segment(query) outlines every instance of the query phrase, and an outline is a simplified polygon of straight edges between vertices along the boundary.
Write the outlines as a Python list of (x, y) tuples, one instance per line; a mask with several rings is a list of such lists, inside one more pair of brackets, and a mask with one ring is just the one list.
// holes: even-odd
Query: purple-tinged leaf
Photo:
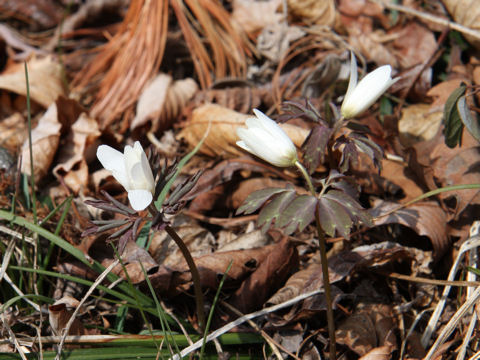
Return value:
[(335, 236), (336, 231), (342, 236), (347, 238), (350, 233), (351, 229), (353, 225), (353, 222), (350, 215), (342, 205), (336, 201), (326, 197), (322, 196), (318, 201), (318, 210), (319, 214), (320, 224), (325, 233), (331, 237)]
[(351, 164), (354, 167), (358, 165), (358, 155), (357, 148), (354, 143), (349, 140), (347, 141), (346, 141), (343, 149), (341, 159), (340, 158), (339, 170), (343, 173), (347, 172)]
[(277, 219), (278, 217), (292, 201), (295, 197), (296, 193), (293, 188), (291, 190), (281, 193), (273, 195), (273, 200), (264, 207), (259, 214), (257, 222), (257, 226), (262, 227), (262, 231), (265, 232), (269, 229), (274, 219)]
[(380, 160), (385, 156), (381, 147), (370, 139), (362, 135), (357, 133), (352, 135), (353, 140), (358, 149), (367, 155), (373, 162), (376, 167), (381, 171), (381, 164)]
[(373, 226), (372, 218), (366, 209), (362, 208), (360, 204), (354, 198), (347, 194), (341, 191), (336, 190), (332, 190), (322, 196), (331, 200), (339, 203), (349, 215), (351, 219), (355, 224), (361, 222), (368, 226)]
[(316, 125), (311, 131), (305, 142), (303, 146), (304, 150), (304, 163), (308, 170), (311, 175), (320, 163), (324, 161), (324, 157), (327, 150), (328, 143), (331, 136), (334, 130), (323, 125)]
[(370, 134), (371, 132), (370, 128), (366, 125), (360, 123), (356, 121), (349, 121), (346, 126), (348, 128), (358, 133), (365, 133)]
[(286, 234), (291, 234), (298, 228), (299, 231), (303, 231), (315, 218), (315, 211), (318, 199), (316, 197), (309, 195), (300, 195), (295, 198), (281, 214), (277, 222), (276, 227), (283, 228)]
[(318, 122), (316, 123), (323, 121), (320, 114), (314, 106), (310, 101), (306, 99), (304, 104), (296, 101), (285, 101), (282, 105), (282, 109), (285, 113), (278, 117), (277, 121), (281, 123), (291, 119), (298, 118), (302, 118), (309, 121)]
[(278, 193), (286, 191), (292, 191), (288, 188), (293, 188), (292, 186), (287, 185), (287, 189), (279, 188), (269, 188), (256, 191), (252, 193), (247, 197), (242, 205), (238, 208), (236, 213), (237, 215), (243, 213), (248, 214), (252, 213), (262, 206), (269, 198)]
[(330, 183), (330, 187), (334, 189), (337, 189), (347, 194), (354, 199), (357, 199), (359, 195), (359, 186), (355, 186), (352, 182), (350, 178), (343, 175), (343, 179), (333, 182)]

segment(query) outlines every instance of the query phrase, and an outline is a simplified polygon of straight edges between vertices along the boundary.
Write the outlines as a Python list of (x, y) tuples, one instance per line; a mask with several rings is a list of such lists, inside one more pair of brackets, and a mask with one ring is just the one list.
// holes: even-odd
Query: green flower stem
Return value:
[(204, 308), (203, 295), (201, 287), (200, 276), (197, 268), (189, 250), (186, 245), (181, 238), (177, 233), (171, 226), (167, 225), (165, 228), (166, 231), (175, 242), (179, 248), (186, 261), (191, 273), (194, 287), (195, 297), (197, 310), (198, 322), (201, 329), (203, 330), (205, 325), (205, 317)]
[[(326, 243), (325, 234), (321, 226), (318, 210), (315, 210), (315, 217), (318, 235), (323, 279), (323, 282), (327, 307), (327, 318), (329, 337), (330, 338), (329, 345), (330, 352), (329, 359), (334, 360), (336, 359), (336, 345), (335, 330), (334, 317), (332, 303), (332, 297), (329, 277), (328, 262), (326, 250)], [(295, 165), (301, 172), (307, 183), (312, 196), (317, 196), (311, 178), (303, 165), (299, 161), (295, 161)]]
[(316, 192), (310, 177), (307, 171), (303, 165), (297, 160), (294, 165), (300, 170), (308, 185), (309, 190), (313, 196), (317, 196)]

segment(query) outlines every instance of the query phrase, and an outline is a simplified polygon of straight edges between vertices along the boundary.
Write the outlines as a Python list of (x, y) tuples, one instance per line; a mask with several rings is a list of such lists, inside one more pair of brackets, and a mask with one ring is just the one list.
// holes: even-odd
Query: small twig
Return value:
[(434, 15), (424, 12), (413, 9), (409, 7), (392, 3), (388, 1), (382, 0), (370, 0), (384, 6), (389, 9), (398, 11), (415, 16), (424, 20), (432, 22), (436, 24), (442, 25), (450, 29), (452, 29), (472, 37), (480, 41), (480, 31), (472, 29), (457, 23)]
[(110, 272), (113, 268), (119, 264), (119, 260), (117, 259), (111, 263), (102, 273), (91, 286), (74, 311), (64, 329), (62, 330), (63, 334), (59, 343), (57, 353), (55, 360), (60, 360), (61, 356), (62, 348), (69, 331), (75, 319), (78, 312), (85, 302), (96, 288), (105, 278)]
[(480, 281), (459, 281), (439, 280), (407, 275), (391, 272), (386, 272), (385, 275), (389, 277), (412, 282), (442, 286), (468, 287), (471, 288), (480, 286)]

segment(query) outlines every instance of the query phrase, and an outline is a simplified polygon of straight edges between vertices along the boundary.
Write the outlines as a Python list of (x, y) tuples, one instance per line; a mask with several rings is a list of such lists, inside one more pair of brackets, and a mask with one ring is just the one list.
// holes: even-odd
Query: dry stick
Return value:
[(398, 11), (409, 14), (428, 21), (438, 24), (465, 34), (480, 40), (480, 31), (474, 30), (472, 29), (452, 21), (432, 15), (428, 13), (416, 10), (409, 7), (396, 4), (382, 0), (370, 0), (380, 4), (390, 9)]
[(205, 325), (205, 320), (204, 307), (203, 296), (200, 279), (199, 273), (195, 263), (187, 247), (181, 238), (173, 228), (169, 224), (165, 228), (166, 231), (175, 242), (181, 251), (186, 261), (191, 273), (194, 287), (197, 312), (198, 320), (200, 328), (203, 329)]
[[(237, 319), (214, 331), (206, 337), (206, 342), (212, 341), (212, 340), (217, 338), (223, 334), (249, 320), (259, 317), (295, 304), (296, 303), (309, 297), (322, 293), (323, 289), (321, 290), (317, 290), (299, 295), (294, 298), (287, 301), (283, 303), (266, 308), (243, 316)], [(170, 359), (175, 360), (179, 360), (197, 349), (201, 348), (204, 339), (200, 339), (191, 346), (188, 347), (181, 351), (180, 356), (177, 354)]]
[(76, 316), (80, 309), (91, 294), (96, 288), (105, 278), (115, 266), (119, 264), (119, 260), (117, 259), (105, 269), (91, 286), (74, 311), (68, 322), (63, 330), (63, 333), (60, 342), (58, 346), (57, 354), (54, 360), (60, 360), (63, 345), (70, 329), (76, 317)]

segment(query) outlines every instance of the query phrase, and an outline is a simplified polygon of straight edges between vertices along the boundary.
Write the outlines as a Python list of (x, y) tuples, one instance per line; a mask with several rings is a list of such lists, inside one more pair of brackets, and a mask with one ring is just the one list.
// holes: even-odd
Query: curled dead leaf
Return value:
[(153, 132), (166, 129), (170, 127), (172, 123), (183, 109), (185, 105), (198, 90), (198, 86), (194, 80), (190, 78), (174, 81), (170, 75), (161, 73), (157, 76), (143, 91), (137, 104), (136, 115), (130, 127), (133, 130), (145, 124), (149, 121), (152, 123), (151, 130)]
[[(43, 178), (47, 173), (58, 147), (60, 136), (61, 125), (58, 119), (57, 105), (54, 101), (40, 119), (37, 126), (32, 131), (32, 149), (34, 169), (34, 175), (37, 180)], [(30, 153), (29, 146), (29, 142), (27, 139), (22, 146), (22, 164), (21, 171), (26, 174), (31, 175), (31, 170)]]
[(399, 205), (388, 201), (378, 200), (371, 211), (371, 214), (374, 218), (374, 222), (375, 226), (397, 223), (408, 227), (415, 231), (419, 236), (425, 236), (429, 238), (432, 244), (434, 250), (434, 254), (436, 258), (440, 257), (448, 248), (450, 244), (447, 234), (447, 218), (443, 209), (434, 201), (429, 201), (419, 202), (408, 207), (400, 209), (392, 213), (388, 214), (392, 210), (396, 209)]
[[(46, 57), (41, 59), (33, 58), (27, 62), (30, 95), (31, 99), (46, 108), (50, 106), (60, 95), (65, 95), (62, 79), (62, 66), (51, 57)], [(26, 96), (26, 85), (24, 64), (17, 64), (9, 69), (8, 73), (0, 74), (0, 89), (8, 90), (21, 95)]]
[[(73, 313), (74, 312), (66, 307), (78, 307), (79, 301), (69, 296), (66, 296), (56, 301), (53, 305), (48, 306), (49, 318), (49, 322), (52, 329), (55, 334), (59, 336), (62, 335), (62, 331), (66, 326), (70, 319)], [(69, 335), (83, 335), (87, 334), (87, 331), (82, 324), (80, 320), (77, 317), (73, 322), (73, 323), (69, 330)]]
[[(199, 151), (204, 154), (214, 157), (223, 157), (227, 158), (236, 157), (244, 154), (240, 148), (235, 143), (239, 140), (236, 133), (236, 128), (245, 126), (245, 120), (253, 116), (239, 113), (224, 107), (213, 104), (205, 104), (194, 111), (190, 119), (178, 136), (185, 139), (191, 148), (196, 146), (206, 132), (211, 123), (211, 127), (208, 135)], [(297, 147), (301, 146), (308, 135), (308, 130), (302, 128), (291, 124), (281, 124), (281, 126)]]

